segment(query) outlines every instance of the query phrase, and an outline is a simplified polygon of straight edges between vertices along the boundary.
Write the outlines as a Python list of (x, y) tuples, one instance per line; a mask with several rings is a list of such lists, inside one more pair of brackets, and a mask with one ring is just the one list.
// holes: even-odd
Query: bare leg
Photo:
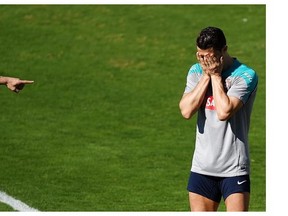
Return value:
[(250, 193), (246, 192), (242, 193), (236, 193), (232, 194), (226, 198), (225, 203), (227, 211), (248, 211), (250, 198)]
[(195, 193), (189, 192), (189, 199), (191, 211), (217, 211), (219, 205), (220, 204), (216, 202), (205, 197)]

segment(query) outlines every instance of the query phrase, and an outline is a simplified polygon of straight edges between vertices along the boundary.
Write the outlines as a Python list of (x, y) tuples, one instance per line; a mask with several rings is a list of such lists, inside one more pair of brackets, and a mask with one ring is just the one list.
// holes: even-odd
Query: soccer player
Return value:
[(187, 188), (189, 192), (189, 199), (191, 211), (217, 211), (221, 198), (223, 197), (227, 211), (248, 211), (250, 194), (250, 165), (248, 139), (251, 112), (257, 89), (258, 77), (254, 70), (242, 63), (236, 58), (232, 57), (228, 54), (225, 35), (221, 29), (214, 27), (207, 27), (201, 31), (196, 41), (197, 50), (196, 56), (199, 63), (193, 64), (188, 73), (186, 87), (183, 96), (180, 101), (179, 106), (182, 114), (184, 118), (189, 119), (197, 112), (197, 127), (195, 148), (192, 163), (191, 171)]
[(24, 88), (25, 84), (31, 84), (35, 81), (27, 80), (22, 80), (18, 78), (12, 77), (10, 77), (0, 76), (0, 85), (6, 85), (8, 89), (9, 89), (14, 92), (17, 93)]

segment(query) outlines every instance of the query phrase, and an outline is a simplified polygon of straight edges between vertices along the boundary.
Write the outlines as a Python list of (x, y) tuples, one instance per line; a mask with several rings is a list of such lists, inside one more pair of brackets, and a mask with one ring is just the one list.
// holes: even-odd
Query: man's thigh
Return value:
[(201, 195), (191, 192), (189, 192), (189, 199), (190, 207), (191, 211), (217, 211), (219, 204), (219, 203), (205, 197)]
[(243, 176), (239, 176), (224, 178), (222, 182), (221, 183), (221, 189), (225, 203), (227, 211), (248, 211), (249, 206), (250, 194), (250, 179), (249, 175), (245, 175)]
[(248, 211), (249, 208), (250, 194), (249, 192), (244, 192), (240, 193), (235, 193), (228, 196), (225, 201), (226, 209), (228, 211)]
[(204, 175), (192, 172), (191, 173), (189, 179), (187, 188), (189, 192), (189, 199), (191, 211), (216, 211), (218, 207), (221, 200), (221, 191), (219, 185), (219, 180), (220, 178), (209, 176)]

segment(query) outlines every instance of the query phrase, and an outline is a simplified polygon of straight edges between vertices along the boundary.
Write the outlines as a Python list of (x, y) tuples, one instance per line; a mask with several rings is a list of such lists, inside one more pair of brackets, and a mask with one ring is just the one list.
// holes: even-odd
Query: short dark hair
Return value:
[(221, 51), (221, 50), (226, 44), (226, 39), (224, 34), (222, 30), (216, 27), (207, 27), (202, 30), (197, 38), (196, 43), (196, 44), (199, 48), (204, 50), (206, 49), (213, 48), (213, 49)]

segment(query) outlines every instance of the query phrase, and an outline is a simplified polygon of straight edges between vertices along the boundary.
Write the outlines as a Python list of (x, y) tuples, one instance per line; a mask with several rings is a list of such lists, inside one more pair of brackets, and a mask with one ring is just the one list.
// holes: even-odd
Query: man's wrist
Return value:
[(211, 78), (209, 74), (205, 73), (204, 73), (202, 77), (203, 80), (209, 80), (209, 82)]
[(221, 79), (222, 79), (221, 74), (222, 73), (213, 73), (209, 75), (212, 77), (210, 78)]
[(222, 79), (221, 74), (211, 74), (211, 81), (214, 82), (222, 82)]

